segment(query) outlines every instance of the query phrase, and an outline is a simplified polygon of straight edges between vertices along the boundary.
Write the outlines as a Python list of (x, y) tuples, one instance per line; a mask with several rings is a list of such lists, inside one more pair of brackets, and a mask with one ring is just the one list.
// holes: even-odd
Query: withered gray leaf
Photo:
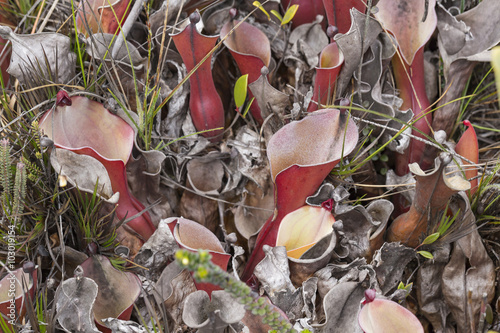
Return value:
[(172, 320), (175, 326), (180, 327), (182, 323), (182, 315), (185, 299), (188, 295), (197, 290), (193, 280), (193, 279), (187, 270), (183, 270), (176, 264), (174, 263), (167, 266), (154, 286), (153, 290), (153, 294), (158, 304), (164, 304), (168, 315)]
[(129, 68), (132, 67), (136, 70), (142, 70), (145, 64), (146, 59), (142, 57), (136, 47), (128, 42), (121, 47), (116, 56), (116, 59), (111, 59), (111, 51), (116, 41), (114, 34), (101, 33), (91, 35), (91, 36), (86, 39), (86, 43), (90, 46), (86, 50), (88, 55), (100, 61), (108, 61), (113, 60), (122, 65)]
[(70, 82), (75, 75), (76, 61), (76, 55), (71, 50), (71, 41), (69, 37), (58, 33), (39, 33), (27, 35), (19, 35), (14, 33), (10, 27), (4, 26), (0, 26), (0, 36), (11, 41), (12, 45), (12, 52), (11, 61), (7, 72), (17, 78), (21, 83), (25, 82), (25, 76), (41, 76), (45, 78), (49, 78), (48, 68), (53, 75), (57, 73), (57, 77), (52, 77), (53, 82), (66, 84)]
[[(360, 105), (367, 105), (369, 109), (378, 112), (380, 115), (367, 112), (353, 110), (353, 115), (384, 125), (391, 121), (390, 117), (394, 118), (398, 111), (401, 101), (396, 95), (394, 88), (391, 94), (384, 93), (383, 88), (382, 75), (385, 69), (395, 52), (394, 46), (395, 42), (390, 35), (382, 33), (370, 46), (364, 56), (361, 83), (356, 70), (354, 76), (360, 88), (360, 93), (354, 92), (352, 96), (354, 102)], [(375, 134), (380, 133), (381, 127), (374, 128)], [(395, 129), (400, 130), (401, 125)]]
[(449, 243), (431, 252), (435, 259), (431, 261), (426, 261), (422, 264), (417, 273), (417, 279), (415, 287), (420, 310), (436, 331), (443, 331), (447, 325), (447, 318), (450, 310), (443, 296), (442, 289), (442, 276), (444, 268), (449, 261), (450, 247)]
[(364, 298), (364, 292), (366, 288), (361, 282), (349, 281), (347, 282), (339, 283), (330, 290), (323, 300), (323, 305), (325, 313), (326, 321), (323, 325), (316, 324), (312, 326), (316, 328), (316, 332), (346, 332), (359, 333), (363, 332), (359, 326), (357, 318), (361, 300)]
[(325, 320), (324, 324), (313, 324), (312, 326), (317, 328), (317, 332), (363, 332), (359, 326), (357, 318), (361, 303), (360, 303), (364, 296), (364, 291), (369, 288), (378, 288), (374, 270), (366, 262), (364, 258), (362, 259), (357, 258), (349, 264), (331, 264), (319, 271), (314, 275), (318, 277), (318, 289), (320, 296), (323, 295), (322, 305), (324, 313), (319, 316), (318, 320)]
[(244, 238), (248, 239), (258, 231), (269, 217), (272, 215), (274, 207), (274, 190), (270, 175), (268, 174), (268, 183), (263, 189), (253, 182), (248, 182), (243, 190), (241, 204), (232, 209), (234, 216), (234, 220), (235, 226), (238, 231)]
[(263, 249), (265, 253), (265, 257), (260, 263), (255, 266), (254, 275), (258, 278), (267, 294), (272, 298), (275, 293), (286, 291), (294, 292), (296, 288), (293, 285), (290, 279), (290, 273), (286, 248), (282, 246), (271, 247), (264, 244)]
[(98, 293), (98, 286), (92, 279), (80, 276), (79, 277), (67, 279), (60, 284), (56, 292), (55, 299), (57, 314), (57, 320), (66, 332), (82, 333), (99, 332), (94, 321), (94, 315), (92, 309)]
[(405, 246), (398, 243), (384, 243), (380, 250), (376, 251), (372, 263), (373, 268), (377, 274), (377, 278), (383, 295), (386, 295), (388, 292), (397, 287), (398, 283), (402, 281), (402, 275), (407, 264), (416, 257), (416, 253), (414, 249)]
[[(360, 64), (362, 60), (363, 55), (377, 37), (382, 30), (382, 28), (378, 22), (371, 17), (369, 17), (367, 30), (365, 27), (366, 15), (355, 9), (350, 9), (351, 21), (351, 29), (345, 34), (337, 34), (334, 38), (343, 54), (345, 60), (337, 81), (337, 90), (338, 94), (342, 94), (351, 79), (351, 77)], [(365, 29), (368, 33), (365, 36)]]
[(232, 324), (238, 323), (245, 315), (246, 311), (243, 305), (239, 303), (228, 293), (222, 290), (213, 291), (211, 295), (211, 299), (205, 291), (199, 290), (192, 293), (186, 297), (182, 317), (184, 322), (190, 327), (197, 328), (199, 333), (219, 333), (226, 332), (226, 328)]
[[(178, 87), (167, 104), (168, 110), (167, 115), (164, 120), (160, 121), (159, 124), (158, 132), (173, 140), (180, 137), (181, 128), (186, 116), (188, 112), (189, 98), (189, 81), (188, 81)], [(175, 87), (180, 84), (187, 74), (185, 65), (181, 65), (174, 61), (170, 60), (166, 60), (165, 66), (162, 75), (163, 79), (159, 82), (162, 86), (161, 93), (162, 100), (168, 97), (168, 96)]]
[(303, 282), (302, 287), (302, 294), (304, 305), (302, 311), (306, 317), (311, 321), (314, 321), (316, 317), (316, 307), (317, 289), (318, 277), (312, 277)]
[(370, 257), (382, 244), (382, 236), (393, 208), (393, 204), (383, 198), (371, 203), (367, 208), (360, 205), (354, 206), (342, 205), (335, 209), (335, 217), (338, 222), (342, 221), (343, 226), (340, 231), (342, 237), (341, 246), (348, 250), (347, 257), (351, 260), (360, 257)]
[(235, 0), (226, 0), (221, 2), (214, 6), (211, 6), (204, 11), (202, 15), (202, 20), (204, 23), (204, 27), (208, 34), (211, 35), (219, 34), (222, 27), (225, 23), (231, 19), (229, 11), (234, 5)]
[(112, 333), (145, 333), (150, 332), (144, 327), (133, 321), (127, 321), (114, 318), (108, 318), (103, 320), (103, 323), (110, 329)]
[(179, 248), (171, 232), (166, 220), (161, 220), (155, 232), (141, 248), (135, 257), (134, 261), (141, 266), (147, 268), (145, 274), (150, 277), (155, 277), (155, 280), (157, 280), (156, 276), (160, 276), (160, 271), (163, 271), (166, 265), (173, 257), (176, 251)]
[(211, 159), (209, 153), (202, 158), (194, 158), (187, 163), (187, 180), (194, 190), (203, 194), (218, 195), (222, 187), (222, 179), (224, 175), (224, 168), (222, 162), (218, 159), (215, 158)]
[[(243, 175), (250, 179), (262, 188), (266, 187), (268, 182), (269, 174), (268, 160), (263, 148), (264, 140), (258, 133), (249, 128), (250, 127), (246, 125), (239, 128), (234, 139), (229, 139), (227, 145), (233, 149), (237, 155), (235, 159), (238, 161), (238, 170)], [(234, 154), (232, 150), (230, 154)]]
[(472, 328), (475, 332), (478, 326), (481, 303), (485, 296), (487, 300), (487, 304), (492, 302), (495, 292), (495, 265), (488, 255), (477, 230), (476, 230), (455, 242), (450, 260), (444, 269), (442, 277), (442, 283), (443, 295), (457, 324), (458, 332), (470, 332)]
[(361, 270), (366, 276), (366, 271), (361, 268), (366, 266), (366, 260), (363, 258), (356, 258), (355, 260), (347, 264), (329, 264), (324, 268), (317, 271), (313, 276), (318, 277), (318, 292), (321, 298), (324, 298), (329, 291), (336, 285), (342, 281), (350, 281), (352, 280), (357, 281)]
[(320, 51), (329, 44), (328, 38), (322, 27), (321, 22), (318, 20), (312, 23), (303, 24), (294, 29), (290, 35), (288, 42), (289, 44), (287, 52), (284, 56), (285, 65), (292, 66), (292, 62), (299, 62), (304, 65), (296, 67), (304, 67), (309, 70), (314, 68), (318, 64)]
[[(267, 76), (267, 70), (264, 70), (262, 75), (255, 81), (249, 84), (248, 86), (255, 98), (254, 104), (256, 101), (261, 111), (261, 115), (264, 120), (270, 115), (274, 115), (272, 120), (271, 127), (274, 132), (282, 126), (282, 118), (284, 115), (285, 110), (290, 104), (288, 95), (278, 90), (269, 84)], [(278, 119), (275, 119), (277, 115)]]

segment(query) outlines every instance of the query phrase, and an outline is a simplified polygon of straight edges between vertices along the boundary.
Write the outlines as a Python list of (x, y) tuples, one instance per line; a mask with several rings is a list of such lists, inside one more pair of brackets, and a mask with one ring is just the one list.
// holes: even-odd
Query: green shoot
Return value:
[(259, 1), (255, 1), (251, 4), (261, 10), (268, 18), (268, 20), (271, 20), (271, 18), (269, 14), (262, 5)]
[(418, 251), (416, 252), (425, 258), (430, 259), (432, 259), (430, 260), (434, 259), (433, 255), (431, 255), (433, 254), (427, 251)]
[(491, 51), (492, 61), (492, 65), (495, 75), (495, 79), (497, 90), (497, 91), (499, 98), (499, 106), (500, 104), (500, 47), (494, 47)]
[(282, 20), (281, 21), (281, 26), (288, 24), (293, 18), (295, 15), (299, 7), (298, 5), (293, 5), (289, 7), (285, 13), (285, 14)]
[(242, 107), (245, 101), (247, 95), (248, 81), (248, 74), (245, 74), (238, 79), (235, 84), (234, 91), (234, 97), (236, 106), (238, 110)]
[[(280, 21), (280, 25), (281, 27), (287, 24), (292, 20), (296, 13), (299, 7), (300, 6), (296, 4), (291, 6), (286, 10), (286, 11), (283, 17), (275, 10), (271, 10), (271, 13)], [(252, 4), (263, 12), (268, 18), (268, 20), (272, 20), (269, 14), (262, 5), (259, 1), (254, 1)]]

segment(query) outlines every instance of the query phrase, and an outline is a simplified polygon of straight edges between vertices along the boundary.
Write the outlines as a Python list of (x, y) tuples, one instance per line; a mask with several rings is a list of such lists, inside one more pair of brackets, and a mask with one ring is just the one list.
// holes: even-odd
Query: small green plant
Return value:
[[(295, 4), (295, 5), (290, 6), (286, 11), (283, 17), (281, 14), (275, 10), (271, 10), (270, 12), (276, 17), (277, 17), (280, 22), (280, 26), (283, 26), (289, 23), (294, 17), (299, 7), (300, 6)], [(252, 4), (256, 7), (260, 9), (268, 18), (270, 20), (272, 19), (271, 18), (269, 14), (262, 5), (259, 1), (254, 1)]]
[(75, 223), (75, 230), (77, 230), (77, 237), (80, 249), (85, 250), (90, 244), (94, 242), (99, 245), (102, 249), (113, 249), (116, 245), (116, 228), (112, 225), (115, 209), (108, 214), (103, 215), (101, 209), (103, 205), (103, 201), (98, 194), (99, 185), (97, 182), (92, 194), (76, 190), (74, 195), (70, 196), (69, 210), (72, 216), (70, 220)]
[[(448, 203), (442, 212), (444, 212), (440, 220), (440, 221), (434, 229), (438, 228), (434, 232), (428, 235), (416, 249), (417, 249), (424, 245), (430, 245), (434, 243), (439, 239), (444, 237), (447, 233), (450, 228), (456, 220), (461, 210), (459, 210), (451, 217), (445, 213), (448, 211)], [(417, 251), (417, 253), (428, 259), (434, 259), (432, 253), (425, 251)]]
[(255, 99), (255, 96), (249, 101), (243, 111), (242, 113), (241, 110), (244, 105), (247, 96), (248, 84), (248, 74), (243, 75), (236, 81), (234, 89), (234, 95), (236, 110), (241, 113), (242, 117), (245, 118), (251, 106)]
[(290, 322), (284, 318), (275, 308), (266, 303), (265, 298), (261, 297), (243, 282), (238, 281), (229, 274), (211, 262), (211, 255), (206, 251), (199, 250), (195, 253), (184, 250), (178, 250), (175, 255), (177, 263), (183, 268), (187, 269), (192, 272), (195, 279), (200, 282), (208, 282), (219, 286), (232, 295), (237, 301), (245, 306), (247, 310), (253, 314), (263, 317), (263, 323), (272, 327), (275, 332), (298, 332), (292, 326)]

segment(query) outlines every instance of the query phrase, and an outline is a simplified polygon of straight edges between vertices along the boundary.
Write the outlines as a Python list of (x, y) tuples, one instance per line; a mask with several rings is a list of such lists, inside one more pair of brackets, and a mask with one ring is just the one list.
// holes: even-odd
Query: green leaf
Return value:
[(234, 96), (236, 107), (239, 109), (244, 103), (246, 98), (247, 92), (248, 78), (248, 74), (244, 74), (246, 75), (243, 75), (236, 81), (234, 89)]
[(495, 74), (495, 78), (498, 96), (499, 96), (499, 105), (500, 103), (500, 47), (494, 47), (491, 51), (492, 62), (492, 66)]
[(269, 13), (267, 12), (259, 1), (254, 1), (252, 4), (256, 7), (258, 8), (267, 16), (270, 21), (271, 19)]
[(402, 281), (401, 281), (398, 286), (397, 288), (398, 290), (401, 289), (405, 289), (405, 286)]
[(425, 258), (430, 259), (434, 259), (433, 255), (431, 255), (433, 254), (427, 251), (417, 251), (417, 253), (421, 255)]
[(277, 17), (280, 21), (281, 22), (283, 22), (283, 17), (275, 10), (271, 10), (270, 12)]
[(281, 25), (284, 25), (288, 23), (292, 20), (296, 13), (299, 7), (298, 5), (293, 5), (289, 7), (285, 14), (281, 23)]
[(422, 245), (432, 244), (433, 243), (439, 238), (440, 234), (441, 233), (437, 232), (426, 237), (422, 243)]
[(252, 98), (245, 109), (245, 110), (242, 115), (243, 118), (245, 118), (251, 106), (255, 99), (255, 97), (252, 97)]

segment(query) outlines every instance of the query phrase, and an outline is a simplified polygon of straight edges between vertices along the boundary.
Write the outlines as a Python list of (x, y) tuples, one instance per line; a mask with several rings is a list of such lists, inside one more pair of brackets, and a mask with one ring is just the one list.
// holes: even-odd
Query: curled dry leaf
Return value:
[(202, 15), (203, 22), (205, 23), (205, 29), (208, 33), (213, 34), (220, 33), (222, 28), (227, 22), (231, 20), (231, 10), (235, 5), (235, 0), (225, 0), (212, 5), (210, 8), (205, 9)]
[(250, 180), (245, 186), (242, 193), (242, 205), (238, 205), (231, 209), (234, 215), (236, 229), (244, 238), (248, 239), (257, 232), (271, 213), (274, 207), (273, 184), (268, 170), (268, 161), (260, 147), (264, 140), (260, 137), (258, 133), (252, 130), (247, 126), (243, 126), (238, 131), (234, 140), (228, 140), (227, 144), (231, 149), (231, 154), (237, 153), (236, 158), (231, 159), (237, 161), (237, 168), (239, 172)]
[(178, 249), (179, 248), (171, 232), (166, 219), (162, 219), (158, 225), (157, 229), (147, 242), (146, 241), (135, 257), (134, 261), (139, 265), (148, 269), (145, 273), (148, 276), (155, 276), (160, 274), (171, 260)]
[(93, 307), (98, 294), (98, 286), (94, 280), (90, 278), (79, 275), (63, 281), (59, 286), (56, 292), (55, 299), (57, 315), (57, 319), (59, 323), (66, 332), (100, 332), (95, 325)]
[(192, 190), (185, 190), (181, 198), (179, 206), (179, 214), (185, 218), (196, 221), (207, 228), (215, 234), (219, 226), (219, 209), (217, 201), (203, 196), (204, 194), (219, 196), (223, 184), (222, 181), (225, 174), (223, 163), (218, 159), (213, 159), (207, 158), (207, 160), (203, 159), (193, 159), (188, 162), (186, 167), (187, 171), (187, 187)]
[(112, 333), (148, 333), (148, 329), (147, 329), (134, 321), (130, 321), (122, 320), (114, 318), (107, 318), (103, 319), (103, 323), (110, 329)]
[[(62, 149), (89, 156), (97, 160), (105, 167), (110, 179), (112, 190), (120, 193), (116, 213), (119, 220), (127, 217), (131, 217), (144, 210), (144, 206), (134, 197), (130, 193), (127, 182), (125, 166), (129, 159), (133, 145), (134, 131), (126, 122), (117, 116), (112, 114), (99, 103), (84, 97), (75, 96), (71, 98), (71, 105), (56, 106), (44, 115), (40, 122), (40, 128), (48, 137), (54, 141), (55, 147)], [(145, 241), (153, 234), (155, 228), (147, 212), (143, 212), (140, 216), (134, 218), (126, 224), (140, 235)], [(64, 165), (65, 170), (76, 166), (72, 164)], [(79, 169), (71, 172), (78, 173)]]
[(398, 283), (402, 281), (404, 271), (408, 263), (416, 257), (416, 253), (414, 249), (405, 246), (398, 243), (385, 243), (379, 250), (375, 252), (373, 259), (371, 263), (377, 275), (377, 280), (383, 295), (385, 295), (390, 291), (397, 287)]
[(141, 292), (141, 283), (138, 277), (133, 273), (118, 271), (105, 256), (95, 255), (87, 259), (81, 266), (83, 269), (83, 276), (90, 278), (95, 281), (98, 287), (98, 294), (93, 309), (94, 316), (99, 328), (105, 332), (110, 332), (101, 320), (109, 317), (127, 320), (130, 318), (134, 304)]
[(76, 13), (76, 26), (79, 33), (83, 33), (87, 37), (92, 34), (103, 33), (108, 33), (113, 35), (118, 32), (120, 25), (123, 25), (127, 16), (128, 17), (130, 0), (116, 0), (112, 2), (108, 0), (83, 0), (80, 4)]
[(292, 316), (299, 313), (303, 305), (301, 291), (295, 288), (291, 280), (291, 272), (289, 268), (289, 262), (287, 258), (286, 248), (281, 246), (277, 246), (273, 248), (268, 246), (264, 246), (265, 258), (255, 267), (255, 276), (259, 281), (273, 305)]
[[(369, 284), (370, 276), (374, 272), (370, 272), (365, 268), (358, 267), (361, 263), (359, 260), (343, 267), (333, 265), (329, 265), (315, 274), (319, 278), (318, 285), (318, 290), (325, 289), (321, 292), (326, 292), (322, 300), (323, 310), (324, 312), (319, 319), (324, 319), (324, 322), (320, 324), (312, 324), (316, 332), (348, 332), (361, 333), (362, 331), (357, 322), (357, 314), (364, 295), (364, 284)], [(350, 278), (340, 278), (347, 273)]]
[[(397, 96), (396, 90), (388, 88), (390, 85), (385, 74), (387, 70), (390, 62), (396, 51), (394, 47), (395, 42), (392, 36), (382, 32), (366, 52), (363, 61), (363, 69), (361, 79), (358, 72), (354, 72), (354, 77), (360, 90), (352, 94), (353, 102), (363, 106), (369, 105), (369, 109), (378, 113), (376, 114), (362, 111), (352, 110), (352, 114), (382, 125), (387, 125), (391, 128), (398, 130), (404, 125), (390, 118), (397, 118), (401, 119), (403, 123), (408, 123), (411, 119), (412, 115), (411, 111), (407, 112), (399, 111), (403, 101)], [(406, 147), (399, 148), (409, 141), (404, 139), (404, 135), (402, 135), (388, 145), (392, 150), (401, 149), (401, 154)], [(384, 133), (383, 142), (389, 141), (393, 136), (393, 132)], [(375, 126), (373, 130), (373, 134), (378, 135), (384, 128)]]
[(0, 35), (3, 39), (10, 40), (12, 44), (12, 52), (10, 64), (7, 72), (15, 77), (22, 83), (26, 82), (25, 77), (40, 77), (46, 81), (48, 77), (52, 82), (68, 84), (75, 76), (76, 56), (71, 50), (71, 41), (69, 37), (58, 33), (40, 33), (28, 35), (19, 35), (14, 33), (11, 28), (4, 26), (0, 26)]
[(245, 315), (246, 311), (244, 305), (239, 303), (228, 293), (222, 290), (212, 291), (211, 298), (205, 291), (199, 290), (192, 293), (186, 297), (182, 316), (183, 320), (189, 327), (198, 329), (199, 333), (224, 333), (230, 327), (239, 322)]
[(289, 291), (293, 293), (296, 290), (291, 281), (287, 255), (286, 248), (282, 246), (272, 247), (265, 245), (263, 248), (265, 255), (264, 259), (255, 267), (255, 271), (254, 273), (261, 283), (269, 296), (272, 297), (277, 293), (285, 291)]
[(431, 261), (425, 261), (418, 270), (417, 275), (417, 280), (415, 286), (420, 311), (431, 324), (435, 331), (444, 331), (450, 323), (447, 324), (447, 319), (450, 312), (449, 306), (443, 296), (442, 287), (442, 282), (443, 268), (448, 264), (451, 248), (450, 244), (443, 244), (445, 245), (432, 252), (434, 259)]
[(297, 80), (304, 68), (307, 69), (311, 69), (318, 65), (318, 56), (321, 52), (329, 43), (327, 34), (325, 32), (318, 17), (316, 20), (302, 25), (293, 30), (288, 40), (288, 46), (283, 59), (284, 63), (291, 69), (295, 68), (295, 79)]
[(383, 242), (383, 236), (394, 206), (388, 200), (380, 199), (369, 204), (366, 208), (360, 205), (355, 206), (339, 205), (334, 212), (338, 223), (342, 221), (342, 228), (339, 227), (339, 233), (342, 239), (340, 243), (343, 248), (347, 251), (346, 255), (351, 261), (359, 257), (363, 257), (370, 259), (374, 252), (382, 246)]
[(480, 315), (483, 299), (486, 299), (486, 304), (490, 304), (494, 298), (495, 292), (495, 281), (496, 277), (495, 266), (488, 254), (483, 244), (478, 232), (475, 228), (472, 232), (455, 242), (449, 262), (443, 270), (442, 279), (442, 285), (443, 295), (457, 324), (457, 332), (462, 333), (476, 331), (481, 320)]
[[(141, 92), (144, 86), (141, 82), (145, 73), (145, 65), (148, 58), (143, 58), (136, 47), (131, 43), (127, 41), (119, 48), (116, 54), (112, 57), (112, 51), (117, 40), (116, 35), (105, 33), (96, 33), (86, 39), (86, 53), (91, 57), (97, 60), (108, 68), (105, 73), (108, 77), (109, 81), (115, 83), (120, 82), (121, 88), (122, 86), (126, 93), (135, 95), (137, 87)], [(135, 74), (135, 79), (133, 74)]]
[(265, 245), (263, 249), (266, 255), (262, 261), (255, 267), (255, 275), (262, 284), (268, 295), (272, 296), (276, 293), (287, 290), (294, 292), (295, 288), (290, 279), (290, 271), (288, 265), (288, 261), (286, 248), (283, 246), (277, 246), (273, 248), (269, 246)]
[[(334, 39), (344, 56), (345, 61), (339, 74), (337, 82), (337, 92), (340, 96), (347, 87), (351, 80), (353, 73), (358, 69), (363, 57), (363, 56), (373, 42), (383, 30), (379, 23), (371, 17), (367, 19), (366, 15), (354, 8), (350, 10), (350, 15), (352, 23), (348, 32), (344, 34), (339, 34), (335, 35)], [(369, 27), (365, 29), (366, 21)]]
[(365, 298), (364, 305), (359, 312), (358, 320), (361, 327), (366, 333), (377, 333), (381, 332), (388, 333), (397, 333), (401, 332), (416, 333), (425, 333), (422, 325), (416, 316), (408, 310), (397, 303), (393, 301), (384, 299), (367, 297), (365, 292)]
[(261, 76), (255, 81), (247, 85), (255, 98), (253, 104), (257, 103), (259, 107), (261, 119), (265, 119), (271, 115), (279, 117), (279, 122), (275, 119), (271, 119), (271, 129), (273, 132), (277, 130), (278, 126), (281, 126), (281, 119), (284, 114), (284, 111), (289, 104), (289, 96), (270, 85), (267, 75), (269, 70), (265, 67), (262, 67), (261, 72)]
[[(154, 285), (153, 294), (158, 304), (164, 304), (168, 315), (174, 325), (181, 330), (180, 327), (184, 325), (182, 321), (182, 314), (186, 297), (197, 290), (193, 279), (187, 270), (182, 270), (177, 264), (171, 264), (166, 267), (159, 278)], [(171, 331), (178, 331), (171, 325), (169, 325)]]

